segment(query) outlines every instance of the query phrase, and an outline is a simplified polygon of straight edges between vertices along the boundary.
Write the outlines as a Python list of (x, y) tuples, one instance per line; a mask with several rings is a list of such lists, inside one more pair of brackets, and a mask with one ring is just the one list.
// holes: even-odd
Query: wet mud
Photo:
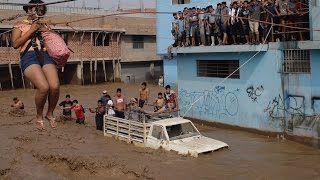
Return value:
[[(291, 141), (239, 131), (216, 128), (200, 124), (196, 124), (200, 131), (205, 135), (228, 143), (230, 147), (216, 152), (201, 155), (197, 158), (178, 155), (177, 153), (138, 147), (110, 138), (104, 137), (102, 132), (95, 130), (94, 114), (86, 113), (86, 125), (78, 125), (73, 121), (65, 121), (59, 124), (56, 130), (50, 129), (48, 122), (45, 122), (46, 131), (40, 132), (36, 130), (34, 122), (35, 110), (33, 102), (34, 90), (24, 90), (4, 91), (0, 92), (0, 179), (121, 179), (320, 179), (320, 150)], [(101, 94), (102, 90), (106, 89), (110, 94), (114, 94), (117, 87), (122, 87), (125, 97), (137, 97), (139, 85), (115, 84), (92, 86), (62, 86), (61, 91), (61, 101), (66, 94), (71, 94), (71, 99), (78, 99), (85, 108), (94, 107)], [(14, 96), (21, 98), (25, 104), (26, 112), (22, 117), (9, 115), (10, 105)], [(152, 101), (158, 92), (163, 90), (156, 86), (150, 86)], [(55, 115), (60, 116), (61, 110), (57, 108)]]

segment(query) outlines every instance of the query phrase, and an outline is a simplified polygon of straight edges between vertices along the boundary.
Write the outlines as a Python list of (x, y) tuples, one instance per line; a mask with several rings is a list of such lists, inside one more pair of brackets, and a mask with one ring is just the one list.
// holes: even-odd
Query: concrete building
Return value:
[[(163, 72), (162, 63), (162, 59), (156, 55), (155, 16), (138, 16), (130, 17), (129, 15), (125, 16), (111, 16), (115, 13), (130, 13), (129, 9), (123, 12), (112, 12), (101, 10), (89, 9), (50, 7), (48, 15), (45, 19), (50, 19), (55, 22), (63, 22), (76, 21), (67, 25), (64, 22), (53, 27), (54, 30), (62, 35), (68, 45), (74, 52), (71, 56), (65, 68), (59, 71), (60, 79), (62, 84), (92, 84), (110, 81), (134, 82), (147, 81), (155, 82)], [(6, 89), (26, 87), (30, 85), (23, 76), (19, 67), (19, 52), (11, 47), (10, 32), (1, 35), (0, 54), (0, 89)], [(9, 17), (23, 12), (21, 7), (9, 6), (0, 6), (0, 11), (3, 17)], [(0, 25), (0, 32), (5, 32), (11, 29), (14, 21), (3, 21)], [(95, 17), (101, 15), (108, 15), (101, 18), (90, 19), (82, 21), (77, 21), (82, 19)]]
[[(157, 14), (157, 36), (166, 38), (157, 38), (157, 53), (164, 57), (165, 82), (171, 84), (178, 84), (180, 114), (184, 116), (207, 121), (257, 130), (289, 135), (287, 137), (305, 137), (301, 139), (320, 146), (320, 83), (318, 67), (320, 66), (320, 27), (318, 18), (320, 11), (320, 1), (310, 1), (309, 5), (310, 21), (310, 40), (306, 41), (284, 42), (273, 42), (263, 45), (235, 45), (175, 48), (173, 51), (175, 55), (172, 60), (167, 60), (165, 48), (174, 42), (170, 37), (172, 14)], [(184, 4), (177, 4), (170, 0), (157, 0), (157, 11), (164, 12), (176, 12), (181, 10), (185, 7), (206, 6), (212, 1), (202, 0), (191, 0)], [(173, 68), (177, 68), (176, 81), (174, 73)], [(240, 66), (240, 70), (234, 71)]]

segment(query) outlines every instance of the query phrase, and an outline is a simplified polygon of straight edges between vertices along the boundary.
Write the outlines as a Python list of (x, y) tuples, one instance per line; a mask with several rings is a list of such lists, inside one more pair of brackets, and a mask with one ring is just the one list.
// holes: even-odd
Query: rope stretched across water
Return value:
[[(92, 17), (82, 18), (75, 20), (68, 21), (54, 22), (48, 21), (47, 23), (54, 26), (57, 25), (64, 25), (70, 27), (74, 30), (76, 29), (72, 28), (70, 24), (78, 22), (85, 21), (107, 17), (116, 16), (130, 15), (139, 14), (172, 14), (177, 12), (169, 12), (149, 11), (139, 11), (137, 12), (123, 12), (110, 14), (97, 16)], [(243, 17), (239, 17), (227, 15), (223, 15), (219, 14), (221, 15), (216, 15), (214, 16), (228, 17), (226, 18), (233, 17), (237, 19), (242, 19), (257, 22), (274, 26), (282, 27), (300, 30), (311, 31), (320, 31), (320, 29), (313, 29), (301, 27), (284, 25), (284, 24), (273, 23), (273, 22), (257, 20), (249, 18)], [(16, 15), (8, 18), (2, 19), (1, 18), (0, 23), (3, 21), (10, 21), (20, 18), (18, 17), (29, 16), (26, 14), (18, 14)], [(299, 16), (303, 14), (310, 13), (308, 12), (303, 12), (299, 13), (294, 13), (286, 15), (284, 16), (290, 16), (297, 15)], [(274, 17), (283, 17), (281, 16), (271, 16)]]

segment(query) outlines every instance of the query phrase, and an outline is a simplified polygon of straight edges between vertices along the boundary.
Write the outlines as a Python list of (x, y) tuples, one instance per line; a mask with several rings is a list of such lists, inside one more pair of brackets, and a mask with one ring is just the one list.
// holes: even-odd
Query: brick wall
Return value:
[[(109, 16), (103, 18), (87, 20), (70, 24), (73, 27), (78, 31), (74, 32), (68, 32), (68, 46), (75, 52), (71, 54), (70, 61), (79, 61), (80, 59), (87, 60), (95, 60), (96, 58), (103, 59), (114, 59), (119, 57), (126, 61), (138, 61), (159, 60), (160, 58), (156, 56), (155, 27), (155, 18), (146, 18), (115, 16)], [(121, 45), (117, 46), (117, 36), (120, 32), (115, 32), (112, 39), (110, 37), (109, 46), (93, 46), (91, 39), (91, 32), (86, 32), (83, 38), (82, 42), (80, 42), (83, 33), (82, 29), (87, 29), (99, 31), (107, 31), (121, 29), (125, 30), (125, 34), (121, 35)], [(11, 47), (0, 47), (0, 64), (6, 64), (9, 62), (13, 62), (17, 63), (19, 60), (19, 51), (15, 50)], [(89, 15), (49, 13), (46, 19), (51, 19), (55, 22), (71, 21), (86, 18), (95, 17)], [(146, 40), (144, 49), (132, 49), (132, 39), (130, 34), (137, 34), (144, 35)], [(0, 10), (2, 17), (9, 17), (19, 13), (23, 13), (23, 11), (5, 10)], [(0, 28), (6, 29), (12, 27), (14, 21), (7, 22), (5, 21), (0, 24)], [(71, 27), (65, 27), (65, 31), (72, 31)], [(112, 36), (110, 32), (108, 36)], [(59, 31), (63, 33), (63, 30)]]

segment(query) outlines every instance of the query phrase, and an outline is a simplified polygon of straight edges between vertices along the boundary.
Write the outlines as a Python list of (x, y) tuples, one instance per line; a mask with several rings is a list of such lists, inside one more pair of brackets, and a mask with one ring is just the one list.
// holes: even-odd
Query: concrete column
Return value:
[(314, 41), (320, 41), (320, 31), (313, 31), (316, 30), (320, 30), (320, 26), (319, 19), (318, 19), (320, 15), (320, 0), (316, 0), (312, 1), (309, 1), (309, 9), (310, 27), (310, 39)]
[(121, 82), (121, 64), (119, 61), (115, 63), (115, 67), (114, 72), (115, 70), (114, 74), (115, 78), (115, 82)]
[(150, 74), (153, 79), (155, 75), (155, 67), (154, 62), (151, 62), (150, 65)]
[(11, 81), (12, 89), (16, 88), (14, 86), (13, 76), (12, 67), (11, 63), (9, 63), (9, 64), (9, 72)]
[(73, 74), (73, 78), (72, 78), (71, 82), (73, 82), (72, 84), (74, 83), (78, 85), (81, 85), (82, 83), (82, 66), (80, 62), (77, 64), (76, 71), (76, 72), (77, 73)]

